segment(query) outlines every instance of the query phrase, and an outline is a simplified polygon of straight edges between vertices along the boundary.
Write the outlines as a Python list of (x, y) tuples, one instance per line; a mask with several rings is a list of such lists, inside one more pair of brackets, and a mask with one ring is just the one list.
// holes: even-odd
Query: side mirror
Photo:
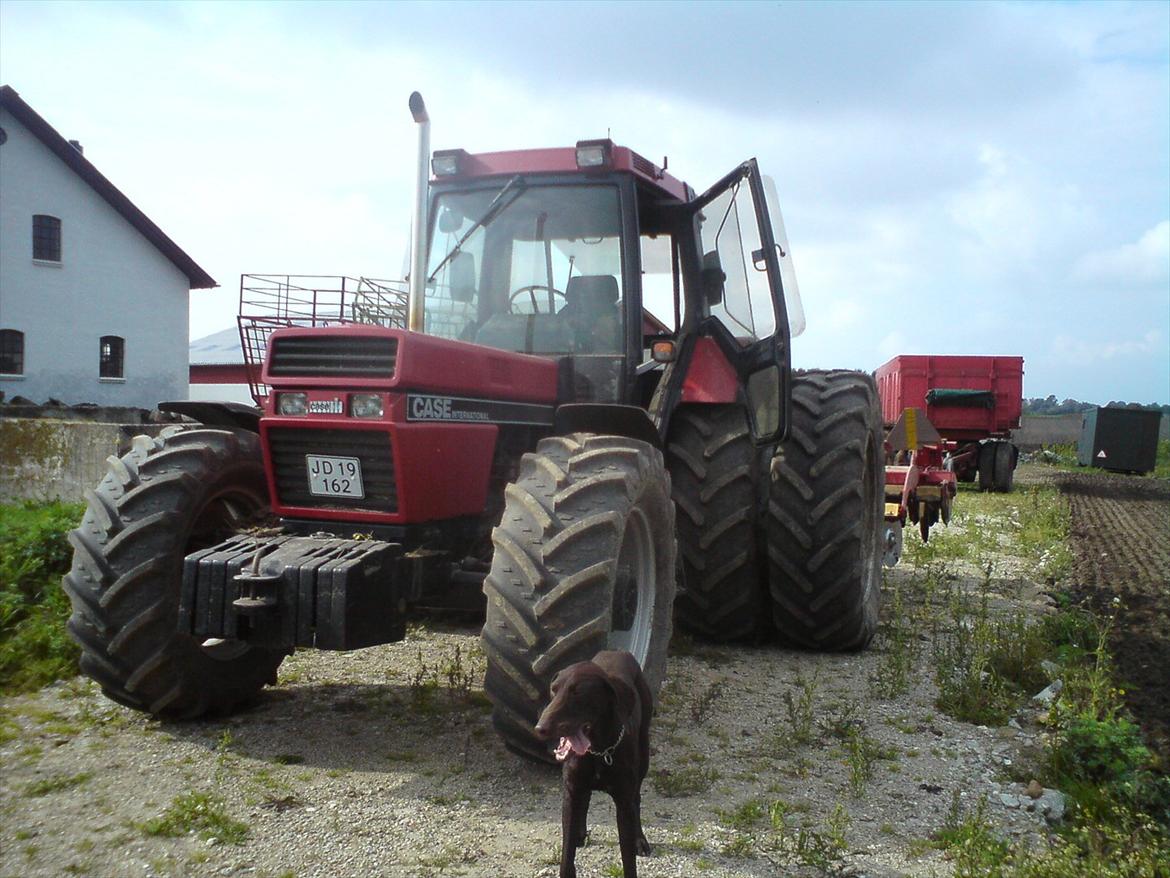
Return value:
[(471, 253), (460, 252), (451, 261), (449, 265), (449, 273), (450, 291), (452, 300), (462, 303), (469, 303), (474, 300), (476, 292), (474, 257)]
[(719, 255), (717, 251), (709, 251), (703, 255), (700, 273), (700, 277), (704, 296), (708, 305), (716, 305), (722, 302), (724, 293), (724, 284), (726, 280), (726, 275), (721, 266)]
[(749, 375), (746, 386), (749, 419), (754, 439), (757, 444), (766, 444), (775, 440), (781, 429), (781, 400), (780, 369), (778, 365), (772, 364)]
[(456, 232), (462, 227), (464, 218), (460, 213), (448, 207), (440, 213), (438, 221), (438, 227), (440, 232), (448, 234)]

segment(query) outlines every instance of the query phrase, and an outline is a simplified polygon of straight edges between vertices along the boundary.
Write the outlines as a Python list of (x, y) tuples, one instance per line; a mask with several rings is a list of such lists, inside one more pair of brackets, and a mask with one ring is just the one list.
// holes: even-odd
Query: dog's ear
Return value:
[(624, 725), (630, 725), (634, 717), (638, 702), (638, 696), (634, 688), (624, 679), (607, 674), (607, 680), (615, 696), (615, 708), (619, 721)]
[(560, 686), (567, 669), (562, 669), (555, 674), (549, 685), (550, 694), (555, 693)]

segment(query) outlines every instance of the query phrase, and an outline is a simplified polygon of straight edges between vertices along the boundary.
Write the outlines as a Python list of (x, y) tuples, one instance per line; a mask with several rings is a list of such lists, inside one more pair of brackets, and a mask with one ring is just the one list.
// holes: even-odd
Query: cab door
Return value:
[[(681, 402), (687, 402), (707, 392), (701, 385), (706, 379), (705, 370), (733, 370), (739, 387), (744, 389), (753, 434), (758, 445), (773, 443), (786, 437), (790, 406), (790, 330), (783, 283), (786, 277), (796, 286), (786, 242), (778, 244), (771, 217), (779, 216), (778, 205), (770, 205), (755, 158), (743, 163), (689, 204), (698, 239), (698, 270), (691, 280), (698, 286), (698, 295), (688, 296), (699, 317)], [(720, 353), (726, 364), (718, 362)]]

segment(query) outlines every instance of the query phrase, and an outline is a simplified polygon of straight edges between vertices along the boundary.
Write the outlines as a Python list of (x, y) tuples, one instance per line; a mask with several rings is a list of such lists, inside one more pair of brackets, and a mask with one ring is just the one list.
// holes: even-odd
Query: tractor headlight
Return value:
[(582, 141), (577, 142), (575, 150), (576, 164), (579, 169), (596, 168), (609, 168), (612, 163), (612, 142), (608, 139), (604, 140)]
[(351, 394), (350, 401), (350, 416), (357, 418), (381, 418), (384, 413), (383, 397), (379, 394), (363, 393)]
[(464, 149), (437, 150), (432, 155), (431, 168), (433, 173), (436, 177), (455, 176), (464, 170), (464, 165), (468, 155)]
[(306, 393), (279, 393), (277, 396), (277, 410), (280, 415), (291, 416), (298, 416), (307, 414), (308, 408), (308, 401)]

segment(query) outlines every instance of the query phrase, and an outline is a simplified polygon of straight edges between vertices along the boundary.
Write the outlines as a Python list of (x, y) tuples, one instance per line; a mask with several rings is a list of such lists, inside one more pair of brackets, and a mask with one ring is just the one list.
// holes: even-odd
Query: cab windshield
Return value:
[(512, 351), (539, 354), (621, 354), (624, 348), (621, 305), (624, 295), (620, 236), (621, 218), (618, 188), (608, 185), (524, 185), (515, 180), (500, 187), (437, 194), (424, 299), (425, 333), (447, 338), (464, 340)]

